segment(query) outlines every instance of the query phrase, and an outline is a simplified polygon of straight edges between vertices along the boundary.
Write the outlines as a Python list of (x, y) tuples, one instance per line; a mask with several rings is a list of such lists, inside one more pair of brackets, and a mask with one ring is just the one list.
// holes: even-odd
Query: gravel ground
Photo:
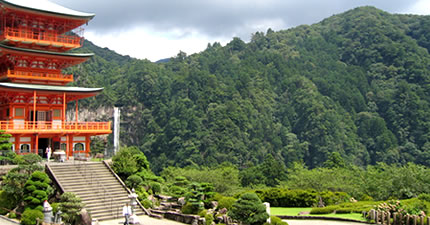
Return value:
[(339, 221), (321, 220), (283, 220), (287, 222), (288, 222), (289, 225), (369, 225), (364, 223), (347, 222)]
[[(180, 223), (175, 221), (163, 219), (159, 219), (153, 218), (146, 216), (139, 216), (140, 224), (147, 225), (184, 225), (184, 223)], [(123, 218), (115, 220), (103, 221), (99, 222), (99, 225), (116, 225), (123, 224), (124, 220)]]

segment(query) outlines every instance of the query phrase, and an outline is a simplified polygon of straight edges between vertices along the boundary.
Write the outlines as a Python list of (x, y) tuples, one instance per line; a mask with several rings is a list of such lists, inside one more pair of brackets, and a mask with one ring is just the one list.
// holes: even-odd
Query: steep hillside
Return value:
[(194, 164), (214, 166), (226, 160), (242, 168), (260, 163), (268, 153), (288, 166), (294, 161), (302, 161), (311, 167), (319, 167), (332, 152), (338, 152), (349, 162), (359, 165), (374, 164), (378, 162), (401, 163), (413, 162), (430, 165), (430, 75), (430, 56), (428, 52), (430, 47), (430, 16), (392, 15), (372, 7), (361, 7), (331, 17), (311, 26), (305, 25), (277, 32), (254, 33), (249, 44), (235, 38), (224, 47), (217, 43), (209, 44), (206, 50), (199, 54), (187, 56), (182, 52), (165, 63), (156, 63), (124, 57), (86, 42), (83, 51), (93, 51), (97, 55), (87, 63), (71, 69), (76, 76), (77, 84), (87, 86), (105, 86), (104, 94), (84, 103), (87, 108), (109, 107), (116, 103), (122, 103), (125, 121), (122, 142), (128, 145), (137, 145), (148, 157), (156, 171), (168, 165), (186, 166)]

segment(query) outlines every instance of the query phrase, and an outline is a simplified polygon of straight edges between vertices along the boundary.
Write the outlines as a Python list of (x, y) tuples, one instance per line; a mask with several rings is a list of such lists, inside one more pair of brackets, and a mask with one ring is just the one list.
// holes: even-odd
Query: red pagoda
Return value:
[[(51, 146), (53, 150), (63, 150), (67, 156), (82, 155), (88, 156), (90, 149), (90, 140), (92, 136), (111, 133), (111, 122), (83, 122), (78, 119), (78, 100), (96, 95), (101, 92), (104, 88), (89, 88), (64, 86), (73, 81), (73, 74), (63, 74), (62, 70), (68, 67), (79, 64), (90, 58), (93, 54), (68, 53), (69, 50), (81, 47), (83, 43), (83, 25), (93, 18), (94, 14), (80, 12), (63, 7), (45, 0), (0, 0), (0, 129), (11, 135), (12, 148), (18, 154), (34, 153), (42, 155), (47, 147)], [(74, 121), (66, 121), (67, 102), (75, 101), (75, 116)]]

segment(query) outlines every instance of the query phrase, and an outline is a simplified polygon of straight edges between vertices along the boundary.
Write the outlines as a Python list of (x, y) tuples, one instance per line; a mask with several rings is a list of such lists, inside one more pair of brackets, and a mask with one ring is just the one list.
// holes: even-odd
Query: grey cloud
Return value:
[(406, 1), (402, 0), (122, 0), (50, 0), (64, 6), (77, 10), (96, 13), (96, 17), (90, 23), (89, 29), (98, 32), (113, 32), (138, 26), (150, 27), (161, 32), (175, 29), (192, 30), (213, 37), (227, 37), (238, 36), (246, 40), (256, 31), (252, 24), (261, 21), (282, 21), (282, 27), (274, 27), (274, 29), (284, 29), (302, 24), (312, 24), (330, 16), (358, 6), (371, 5), (389, 12), (402, 12), (419, 0)]

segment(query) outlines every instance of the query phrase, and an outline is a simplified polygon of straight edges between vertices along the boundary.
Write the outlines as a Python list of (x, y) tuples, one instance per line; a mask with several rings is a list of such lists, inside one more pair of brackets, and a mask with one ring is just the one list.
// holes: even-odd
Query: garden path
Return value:
[[(184, 225), (184, 223), (180, 223), (175, 221), (163, 219), (158, 219), (147, 216), (139, 216), (140, 223), (142, 224), (149, 225), (147, 224), (154, 225)], [(99, 225), (118, 225), (123, 223), (124, 221), (124, 219), (122, 218), (120, 219), (104, 221), (99, 222)]]
[(337, 221), (325, 220), (293, 220), (287, 219), (289, 220), (283, 220), (287, 222), (288, 222), (289, 225), (369, 225), (371, 224), (352, 222)]

